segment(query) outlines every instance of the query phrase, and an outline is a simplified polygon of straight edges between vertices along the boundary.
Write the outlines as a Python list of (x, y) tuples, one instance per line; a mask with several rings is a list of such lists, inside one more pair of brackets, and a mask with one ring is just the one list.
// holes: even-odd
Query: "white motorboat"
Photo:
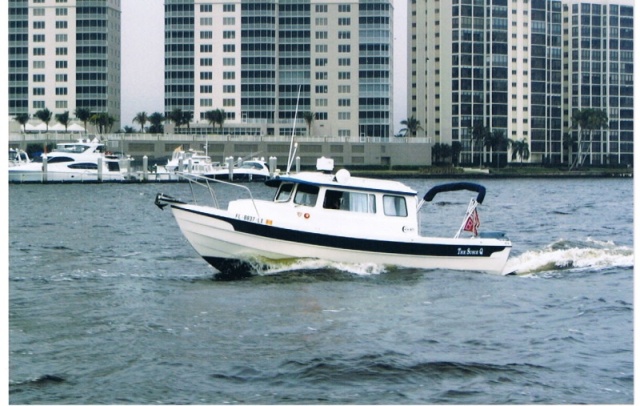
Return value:
[(173, 150), (172, 157), (168, 160), (166, 165), (157, 165), (154, 169), (148, 176), (150, 180), (181, 180), (181, 175), (186, 174), (203, 175), (223, 168), (218, 162), (212, 162), (211, 158), (203, 151), (199, 151), (191, 149), (185, 152), (181, 146)]
[(233, 165), (226, 165), (209, 172), (203, 173), (202, 175), (210, 179), (216, 179), (236, 181), (264, 181), (270, 178), (271, 174), (268, 166), (264, 159), (251, 159), (244, 161), (240, 160)]
[(95, 139), (93, 140), (80, 140), (76, 142), (59, 143), (53, 151), (22, 165), (13, 166), (9, 167), (9, 182), (16, 183), (51, 182), (84, 182), (107, 181), (124, 181), (126, 177), (126, 167), (131, 158), (123, 157), (107, 152), (104, 144)]
[[(246, 186), (211, 180), (191, 182), (193, 202), (188, 202), (159, 193), (154, 201), (159, 208), (170, 206), (181, 231), (200, 256), (218, 270), (220, 277), (235, 278), (258, 273), (281, 262), (305, 258), (357, 264), (373, 264), (402, 268), (469, 270), (498, 274), (502, 274), (511, 249), (511, 242), (501, 233), (478, 233), (477, 206), (484, 200), (485, 190), (481, 185), (465, 182), (452, 183), (433, 187), (421, 200), (415, 190), (397, 181), (353, 177), (344, 168), (333, 174), (333, 160), (321, 159), (317, 171), (277, 176), (267, 181), (267, 185), (276, 188), (271, 200), (254, 199)], [(430, 202), (438, 193), (461, 189), (475, 191), (478, 195), (470, 201), (460, 229), (453, 237), (424, 236), (420, 232), (420, 209), (425, 202)], [(232, 187), (244, 189), (248, 197), (229, 201), (227, 207), (220, 207), (215, 189)], [(207, 188), (213, 203), (208, 205), (197, 202), (195, 191), (199, 186)], [(465, 230), (470, 231), (470, 238), (460, 236)]]

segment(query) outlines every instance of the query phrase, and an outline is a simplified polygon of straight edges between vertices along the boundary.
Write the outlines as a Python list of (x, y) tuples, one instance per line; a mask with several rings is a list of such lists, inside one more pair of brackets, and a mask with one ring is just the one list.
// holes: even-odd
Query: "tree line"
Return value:
[[(87, 123), (94, 125), (99, 133), (106, 133), (111, 132), (112, 127), (115, 122), (115, 118), (107, 113), (102, 112), (93, 112), (89, 109), (85, 108), (76, 108), (74, 111), (75, 118), (84, 123), (85, 133), (87, 130)], [(45, 123), (47, 133), (49, 129), (49, 124), (54, 117), (56, 121), (64, 126), (66, 132), (71, 121), (69, 110), (55, 115), (47, 108), (34, 112), (33, 117)], [(16, 114), (14, 118), (19, 124), (23, 126), (23, 130), (26, 131), (26, 125), (31, 117), (26, 113)]]

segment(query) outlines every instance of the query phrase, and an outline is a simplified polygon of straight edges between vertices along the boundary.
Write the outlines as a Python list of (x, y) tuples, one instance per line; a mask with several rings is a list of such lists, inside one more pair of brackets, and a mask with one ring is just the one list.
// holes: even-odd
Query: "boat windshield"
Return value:
[(294, 200), (294, 204), (308, 206), (315, 206), (318, 197), (319, 187), (313, 185), (303, 184), (298, 184), (297, 190), (295, 194)]
[(285, 202), (289, 200), (290, 199), (294, 184), (292, 183), (282, 183), (277, 191), (276, 195), (274, 199), (275, 202)]

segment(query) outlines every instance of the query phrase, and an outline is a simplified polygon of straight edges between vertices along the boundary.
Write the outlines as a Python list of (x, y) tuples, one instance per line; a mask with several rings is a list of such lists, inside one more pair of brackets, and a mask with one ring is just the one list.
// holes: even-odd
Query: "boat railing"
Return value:
[(213, 203), (213, 207), (220, 209), (222, 208), (215, 189), (214, 185), (222, 185), (237, 188), (246, 192), (251, 201), (257, 217), (260, 217), (258, 209), (250, 189), (246, 186), (238, 184), (217, 179), (210, 178), (200, 175), (182, 172), (176, 172), (176, 176), (189, 182), (192, 198), (194, 203), (197, 203), (196, 191), (195, 187), (200, 187), (208, 189), (208, 193)]

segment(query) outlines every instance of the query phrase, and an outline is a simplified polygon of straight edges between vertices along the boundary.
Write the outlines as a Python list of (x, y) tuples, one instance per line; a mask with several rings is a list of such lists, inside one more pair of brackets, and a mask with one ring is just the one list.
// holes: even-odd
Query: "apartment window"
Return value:
[(55, 94), (58, 95), (67, 95), (67, 88), (65, 87), (57, 87), (55, 90)]
[(213, 21), (212, 17), (201, 17), (200, 20), (200, 25), (203, 26), (211, 26), (213, 25)]
[(324, 53), (328, 52), (328, 45), (324, 44), (316, 44), (315, 49), (316, 52), (319, 53)]
[(328, 12), (328, 7), (325, 3), (325, 5), (316, 5), (315, 7), (315, 11), (318, 13), (324, 13)]
[(68, 9), (66, 8), (56, 8), (56, 16), (67, 16), (68, 14)]
[(34, 101), (32, 105), (33, 105), (33, 108), (37, 110), (44, 109), (45, 107), (45, 101)]
[(323, 98), (319, 98), (315, 100), (315, 106), (320, 107), (324, 107), (328, 106), (328, 99)]
[(351, 73), (349, 72), (338, 72), (338, 79), (341, 80), (350, 80), (351, 78)]
[(235, 58), (223, 58), (223, 66), (235, 66)]
[(236, 37), (236, 32), (234, 31), (223, 31), (223, 39), (235, 39)]
[(201, 72), (200, 73), (200, 79), (203, 80), (212, 80), (213, 78), (212, 72), (208, 72), (205, 71)]
[(328, 72), (316, 72), (315, 75), (316, 80), (327, 80), (328, 78)]
[(350, 120), (351, 118), (351, 113), (349, 112), (339, 112), (338, 115), (338, 119), (341, 120)]
[(34, 21), (33, 24), (33, 28), (36, 29), (45, 29), (45, 22), (43, 21)]
[(338, 25), (341, 26), (350, 26), (350, 18), (339, 18), (338, 21)]
[(235, 107), (235, 99), (225, 98), (227, 99), (223, 99), (223, 107)]
[(223, 88), (223, 93), (235, 93), (235, 85), (224, 85)]
[(200, 106), (203, 107), (209, 107), (213, 106), (213, 100), (209, 98), (205, 98), (207, 99), (200, 99)]
[(318, 26), (327, 26), (328, 24), (328, 18), (324, 17), (317, 17), (315, 20), (315, 25)]
[(200, 58), (200, 66), (212, 66), (212, 58)]
[(57, 100), (55, 103), (56, 109), (67, 109), (68, 107), (68, 102), (65, 100)]
[(227, 71), (223, 72), (223, 79), (226, 80), (234, 80), (236, 77), (236, 73), (233, 71)]
[(208, 12), (212, 12), (213, 10), (213, 5), (211, 4), (201, 4), (200, 7), (200, 12), (204, 12), (202, 13)]
[(315, 66), (326, 66), (328, 62), (328, 59), (326, 58), (316, 58), (315, 61)]
[(34, 8), (33, 11), (33, 15), (36, 16), (44, 16), (45, 14), (45, 9), (43, 8)]
[(328, 32), (326, 31), (316, 31), (315, 36), (316, 39), (328, 39)]
[(45, 67), (45, 61), (33, 61), (33, 68), (36, 69), (44, 69)]
[(316, 119), (319, 120), (327, 120), (328, 118), (328, 113), (326, 112), (320, 112), (316, 113)]
[(351, 99), (338, 99), (338, 105), (341, 107), (349, 107), (351, 104)]
[(56, 42), (67, 42), (68, 38), (67, 34), (56, 34)]
[(213, 49), (213, 45), (209, 44), (201, 44), (200, 47), (200, 52), (203, 53), (212, 53)]
[(350, 58), (339, 58), (338, 61), (339, 66), (350, 66)]
[(339, 31), (338, 34), (338, 38), (341, 39), (349, 39), (351, 38), (350, 31)]
[(34, 74), (33, 77), (33, 82), (45, 82), (45, 75), (43, 74)]
[(347, 5), (343, 4), (339, 5), (339, 12), (350, 12), (351, 10), (351, 9), (350, 5), (346, 4)]
[(201, 85), (200, 88), (200, 93), (212, 93), (212, 85)]
[(59, 69), (66, 69), (68, 66), (68, 62), (66, 61), (56, 61), (56, 68)]
[(68, 27), (68, 22), (66, 21), (56, 21), (56, 29), (67, 29)]
[(235, 17), (224, 17), (223, 20), (223, 25), (235, 25)]
[(67, 82), (68, 76), (67, 74), (56, 74), (56, 82)]
[(347, 53), (351, 51), (350, 45), (348, 44), (344, 44), (342, 45), (338, 45), (338, 52), (341, 53)]
[(235, 44), (224, 44), (223, 47), (223, 52), (235, 52)]
[(43, 34), (37, 34), (33, 35), (33, 42), (45, 42), (45, 35)]
[(57, 48), (56, 49), (56, 55), (67, 55), (68, 53), (68, 49), (65, 47), (59, 47)]
[(350, 85), (341, 85), (339, 86), (338, 87), (338, 93), (342, 93), (343, 94), (352, 92), (350, 90)]
[(33, 95), (36, 96), (41, 96), (45, 95), (45, 88), (36, 87), (34, 88), (33, 89)]
[(344, 129), (340, 130), (339, 128), (338, 133), (338, 135), (341, 137), (350, 137), (352, 131)]
[(319, 85), (315, 86), (315, 93), (319, 94), (323, 94), (328, 93), (328, 86), (326, 85)]
[(34, 3), (44, 3), (44, 0), (33, 0)]
[(212, 31), (201, 31), (200, 34), (200, 39), (212, 39), (213, 37)]

